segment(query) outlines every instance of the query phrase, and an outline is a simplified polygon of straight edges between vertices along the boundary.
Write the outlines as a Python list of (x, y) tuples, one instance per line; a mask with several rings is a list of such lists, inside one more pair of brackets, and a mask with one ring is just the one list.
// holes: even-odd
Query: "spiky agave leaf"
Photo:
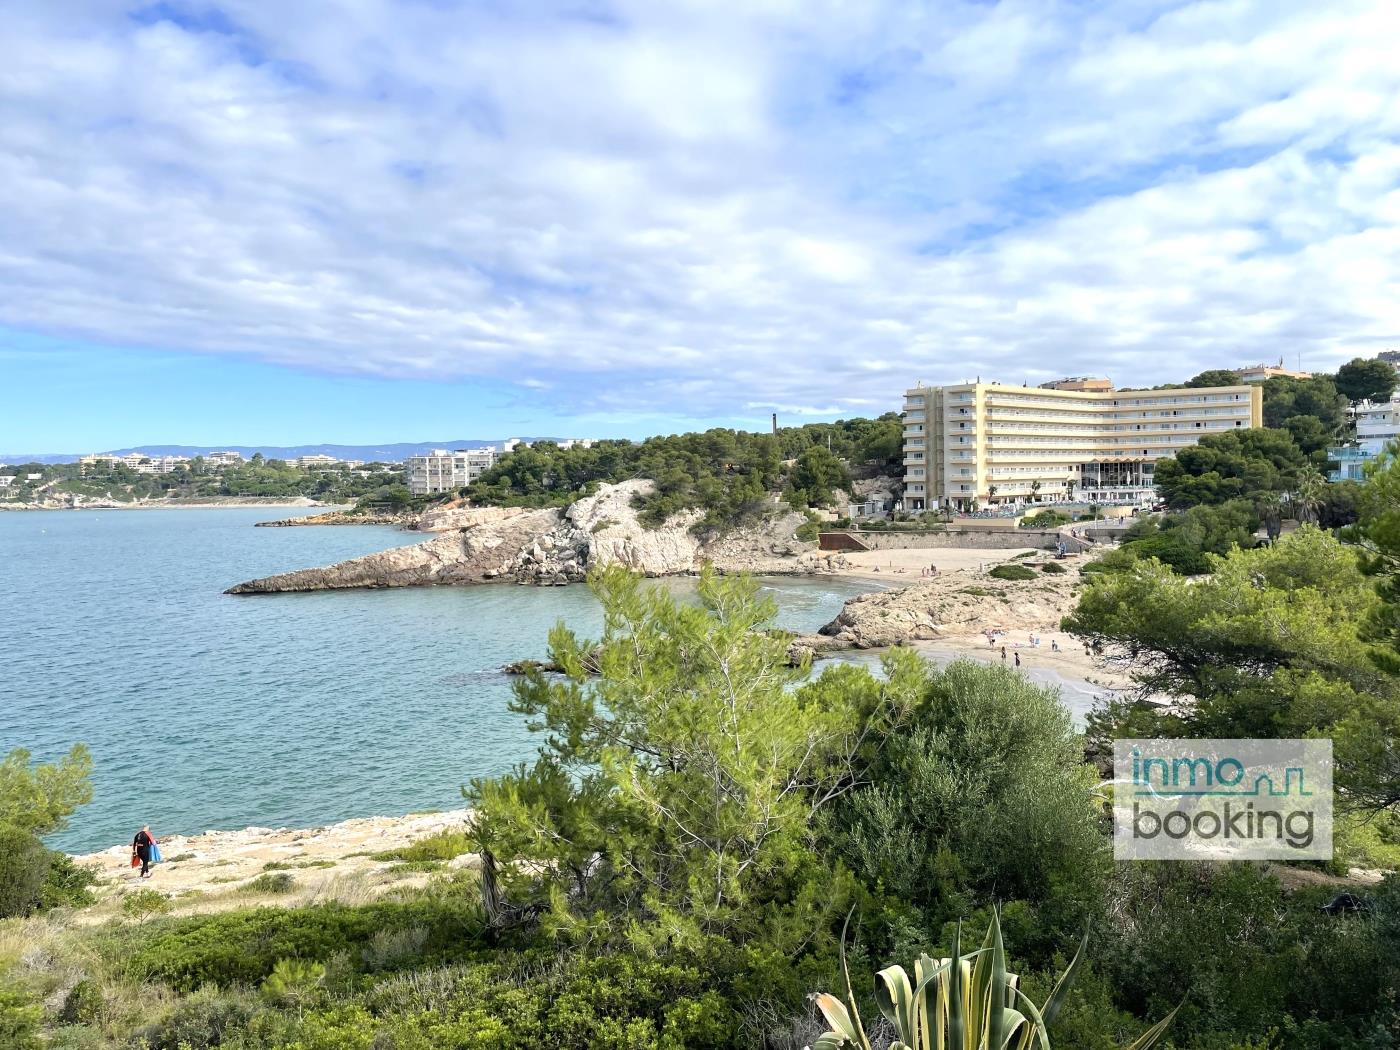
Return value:
[(906, 972), (902, 966), (895, 965), (877, 972), (875, 979), (875, 997), (882, 1014), (894, 1025), (901, 1040), (911, 1044), (916, 1040), (914, 992)]
[(1090, 932), (1086, 928), (1075, 956), (1058, 979), (1054, 988), (1040, 1011), (1045, 1026), (1052, 1024), (1077, 978), (1077, 972), (1086, 951)]
[(1172, 1011), (1131, 1044), (1126, 1050), (1148, 1050), (1161, 1039), (1181, 1008), (1179, 1003)]

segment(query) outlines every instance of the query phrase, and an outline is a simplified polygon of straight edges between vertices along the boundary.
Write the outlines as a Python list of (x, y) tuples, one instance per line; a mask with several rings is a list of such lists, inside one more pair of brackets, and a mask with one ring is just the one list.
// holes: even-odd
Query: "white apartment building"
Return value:
[(206, 452), (203, 457), (207, 466), (217, 469), (222, 469), (228, 467), (240, 467), (245, 463), (243, 455), (236, 451)]
[(1262, 425), (1262, 389), (1256, 385), (1152, 390), (1071, 389), (1017, 386), (981, 381), (940, 387), (916, 386), (906, 392), (904, 408), (904, 510), (915, 512), (943, 507), (967, 510), (1012, 504), (1077, 500), (1118, 503), (1146, 503), (1152, 500), (1154, 463), (1209, 434)]
[(495, 464), (501, 454), (495, 447), (452, 450), (435, 449), (424, 455), (411, 457), (405, 463), (409, 491), (416, 496), (456, 490), (468, 485)]
[(1357, 443), (1372, 456), (1379, 455), (1390, 441), (1400, 438), (1400, 396), (1386, 402), (1375, 402), (1363, 401), (1350, 410), (1355, 422)]
[(151, 475), (167, 473), (179, 466), (190, 462), (187, 457), (169, 456), (151, 456), (139, 451), (135, 451), (124, 455), (118, 455), (114, 453), (85, 455), (78, 460), (81, 465), (121, 465), (141, 474)]
[(291, 461), (294, 466), (306, 470), (318, 470), (344, 467), (349, 468), (355, 468), (365, 465), (363, 460), (343, 460), (333, 456), (322, 454), (309, 454), (298, 457)]
[(1382, 453), (1392, 441), (1400, 440), (1400, 393), (1387, 402), (1364, 401), (1347, 409), (1355, 426), (1356, 442), (1352, 445), (1332, 447), (1327, 450), (1329, 461), (1336, 464), (1329, 472), (1329, 480), (1364, 480), (1366, 465)]

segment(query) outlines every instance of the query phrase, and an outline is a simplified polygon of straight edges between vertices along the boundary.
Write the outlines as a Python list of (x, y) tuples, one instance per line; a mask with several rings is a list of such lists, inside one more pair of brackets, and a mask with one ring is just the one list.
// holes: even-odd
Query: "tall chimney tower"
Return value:
[(772, 433), (776, 436), (778, 429), (777, 414), (774, 412), (771, 417)]

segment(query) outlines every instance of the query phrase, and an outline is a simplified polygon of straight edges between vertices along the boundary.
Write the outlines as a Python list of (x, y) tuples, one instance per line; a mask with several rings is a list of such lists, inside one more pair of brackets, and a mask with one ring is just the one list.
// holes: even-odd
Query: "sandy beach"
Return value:
[(1013, 560), (1029, 553), (1043, 553), (1032, 547), (1006, 549), (929, 548), (838, 552), (813, 552), (803, 556), (803, 560), (825, 572), (824, 565), (831, 564), (836, 575), (857, 579), (877, 581), (888, 586), (902, 586), (923, 578), (922, 571), (934, 567), (940, 573), (980, 570)]

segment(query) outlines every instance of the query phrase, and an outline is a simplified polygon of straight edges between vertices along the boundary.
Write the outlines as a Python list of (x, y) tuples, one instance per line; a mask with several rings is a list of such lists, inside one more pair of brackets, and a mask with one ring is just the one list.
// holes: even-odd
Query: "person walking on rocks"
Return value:
[(150, 877), (150, 867), (156, 856), (157, 842), (151, 834), (148, 825), (144, 825), (135, 835), (132, 843), (133, 861), (139, 859), (141, 868), (140, 877), (145, 878)]

